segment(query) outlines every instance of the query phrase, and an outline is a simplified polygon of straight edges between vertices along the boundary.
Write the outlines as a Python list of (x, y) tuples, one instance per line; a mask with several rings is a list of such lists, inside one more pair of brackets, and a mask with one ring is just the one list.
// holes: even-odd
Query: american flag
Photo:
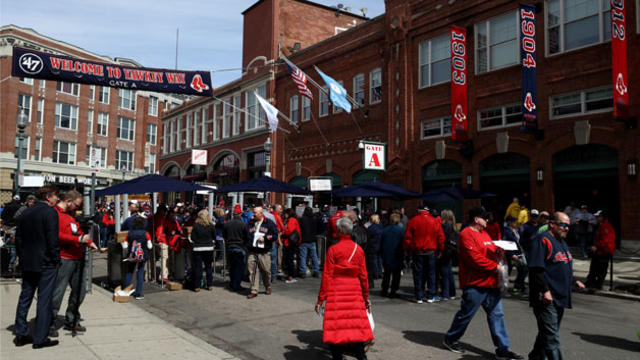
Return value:
[(313, 100), (313, 95), (312, 93), (306, 84), (307, 78), (305, 74), (293, 65), (287, 62), (287, 66), (294, 82), (296, 83), (299, 91), (301, 95)]

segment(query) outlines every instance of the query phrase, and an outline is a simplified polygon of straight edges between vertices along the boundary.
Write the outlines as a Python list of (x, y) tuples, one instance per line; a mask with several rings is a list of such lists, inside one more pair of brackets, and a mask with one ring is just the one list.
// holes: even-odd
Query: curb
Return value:
[(614, 298), (626, 300), (636, 301), (640, 301), (640, 295), (625, 294), (612, 291), (605, 291), (599, 290), (594, 293), (590, 295), (593, 295)]

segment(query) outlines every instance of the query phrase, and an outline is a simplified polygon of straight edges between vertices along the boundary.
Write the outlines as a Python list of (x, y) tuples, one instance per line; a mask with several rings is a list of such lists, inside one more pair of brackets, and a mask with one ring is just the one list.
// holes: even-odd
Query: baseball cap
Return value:
[(417, 210), (420, 211), (429, 211), (429, 207), (426, 205), (421, 205), (419, 206), (418, 206)]
[(507, 216), (505, 220), (507, 223), (515, 221), (517, 221), (517, 219), (515, 217), (511, 216)]
[(31, 194), (27, 196), (27, 200), (35, 200), (37, 199), (35, 195)]
[(488, 219), (489, 217), (489, 213), (482, 207), (475, 207), (470, 210), (469, 211), (468, 216), (469, 214), (469, 220), (472, 221), (475, 217), (479, 217), (484, 219)]
[(606, 213), (602, 210), (599, 210), (593, 215), (598, 216), (604, 216), (605, 214)]
[(182, 207), (183, 205), (183, 203), (180, 203), (180, 202), (175, 205), (178, 207)]
[(533, 209), (530, 211), (530, 215), (533, 216), (537, 216), (539, 215), (539, 211), (537, 209)]
[(17, 194), (13, 196), (13, 200), (19, 201), (20, 200), (20, 196)]
[(241, 204), (236, 204), (233, 211), (234, 214), (242, 214), (242, 209), (240, 205)]

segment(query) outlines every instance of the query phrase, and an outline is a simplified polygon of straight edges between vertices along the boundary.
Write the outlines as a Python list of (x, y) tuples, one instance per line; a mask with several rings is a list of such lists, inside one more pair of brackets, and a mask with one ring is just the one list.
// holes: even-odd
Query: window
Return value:
[(169, 153), (168, 144), (168, 138), (170, 135), (170, 133), (168, 131), (168, 126), (167, 122), (164, 122), (163, 125), (163, 145), (162, 147), (164, 155)]
[(311, 116), (311, 100), (305, 96), (301, 96), (303, 109), (302, 110), (302, 121), (306, 121), (310, 120)]
[(101, 88), (100, 86), (99, 97), (99, 101), (100, 103), (109, 104), (110, 90), (110, 88), (108, 87), (102, 86)]
[(208, 106), (202, 109), (202, 116), (201, 135), (202, 143), (205, 144), (208, 142), (208, 133), (207, 133), (210, 120), (209, 115), (209, 110)]
[(135, 110), (135, 92), (134, 90), (126, 89), (119, 89), (119, 107), (124, 109)]
[(220, 117), (219, 116), (219, 111), (220, 105), (221, 104), (218, 103), (214, 104), (213, 119), (213, 138), (214, 140), (218, 140), (220, 136), (219, 131), (219, 121)]
[(501, 127), (522, 123), (522, 108), (520, 104), (512, 104), (509, 105), (481, 110), (478, 113), (478, 129), (485, 129)]
[(33, 85), (34, 81), (34, 79), (32, 78), (24, 77), (20, 77), (20, 82), (25, 84), (32, 85)]
[(191, 146), (193, 124), (192, 123), (192, 114), (187, 114), (186, 117), (186, 125), (185, 129), (186, 133), (185, 136), (186, 144), (185, 148), (190, 148)]
[[(24, 136), (22, 144), (21, 152), (20, 153), (21, 157), (19, 158), (24, 159), (28, 159), (30, 140), (30, 137), (28, 136)], [(14, 154), (14, 158), (18, 159), (19, 143), (19, 137), (15, 137)]]
[(378, 103), (382, 101), (382, 73), (380, 67), (371, 71), (370, 76), (370, 104)]
[(38, 99), (37, 118), (37, 123), (41, 124), (43, 123), (44, 109), (44, 98), (40, 98)]
[(176, 150), (179, 151), (180, 151), (181, 147), (182, 135), (182, 128), (181, 130), (182, 124), (182, 120), (183, 119), (180, 118), (176, 119)]
[(54, 140), (53, 145), (53, 156), (52, 161), (55, 163), (73, 165), (75, 164), (76, 150), (76, 144)]
[(235, 96), (234, 97), (234, 104), (233, 125), (233, 129), (232, 134), (237, 136), (240, 132), (241, 118), (242, 114), (241, 111), (242, 107), (241, 100), (241, 95), (237, 95)]
[(247, 114), (245, 117), (245, 131), (256, 129), (265, 126), (265, 121), (266, 115), (261, 107), (258, 103), (257, 99), (254, 94), (255, 90), (261, 97), (266, 98), (266, 85), (262, 85), (252, 89), (248, 90), (246, 93), (246, 110)]
[(154, 116), (158, 116), (158, 98), (153, 96), (149, 96), (148, 113), (149, 115)]
[[(97, 147), (93, 147), (100, 150), (100, 162), (99, 167), (102, 168), (106, 168), (107, 148)], [(85, 162), (87, 166), (91, 166), (90, 161), (91, 145), (87, 145), (86, 148), (86, 153)]]
[(98, 114), (97, 127), (97, 134), (103, 136), (107, 136), (108, 134), (108, 130), (109, 114), (107, 113), (99, 112)]
[(89, 90), (89, 100), (93, 102), (94, 100), (95, 102), (95, 85), (90, 85)]
[(88, 112), (88, 134), (92, 134), (93, 132), (94, 115), (94, 111), (93, 109), (89, 109)]
[(611, 24), (610, 19), (610, 0), (548, 0), (546, 5), (547, 54), (554, 54), (559, 53), (611, 40), (610, 39)]
[(18, 115), (20, 112), (20, 110), (24, 110), (25, 113), (29, 123), (31, 120), (31, 115), (32, 97), (31, 95), (27, 95), (23, 94), (20, 93), (18, 97)]
[(451, 135), (451, 129), (452, 125), (450, 115), (445, 117), (437, 118), (433, 119), (423, 120), (421, 124), (422, 135), (422, 139), (435, 138), (444, 136)]
[(134, 141), (135, 125), (135, 120), (124, 117), (118, 116), (117, 137), (123, 140)]
[(201, 112), (198, 110), (193, 113), (194, 118), (193, 135), (193, 145), (197, 147), (200, 143), (201, 125)]
[(173, 153), (175, 150), (175, 120), (172, 120), (170, 124), (170, 134), (169, 132), (170, 140), (170, 153)]
[(45, 89), (46, 87), (46, 80), (39, 80), (39, 88), (41, 89)]
[(35, 143), (34, 156), (34, 160), (37, 161), (41, 161), (41, 154), (42, 142), (42, 138), (38, 137), (37, 136)]
[(358, 106), (366, 104), (365, 103), (365, 75), (363, 74), (357, 74), (353, 79), (353, 97)]
[(133, 152), (131, 152), (120, 150), (116, 150), (116, 155), (115, 164), (116, 170), (123, 170), (132, 171), (133, 169)]
[(147, 124), (147, 138), (146, 142), (151, 144), (152, 145), (156, 145), (157, 131), (157, 125), (155, 124), (151, 123)]
[(64, 103), (56, 103), (55, 118), (55, 126), (61, 128), (72, 130), (77, 130), (78, 108), (79, 107)]
[(481, 73), (494, 70), (508, 66), (517, 64), (519, 61), (519, 48), (517, 40), (519, 32), (518, 25), (518, 13), (510, 12), (501, 16), (476, 24), (476, 72)]
[(223, 108), (224, 112), (223, 116), (222, 133), (222, 138), (226, 138), (230, 136), (231, 121), (232, 115), (232, 110), (231, 105), (230, 103), (231, 99), (227, 99), (225, 104)]
[(148, 173), (155, 173), (156, 169), (156, 154), (154, 153), (150, 153), (149, 156), (149, 165), (148, 170), (147, 168)]
[(597, 112), (607, 111), (611, 110), (613, 101), (613, 93), (611, 88), (602, 88), (598, 89), (592, 89), (574, 93), (552, 96), (550, 105), (551, 118), (559, 118), (567, 116)]
[(419, 80), (420, 88), (427, 87), (446, 82), (450, 80), (451, 71), (450, 66), (450, 44), (449, 33), (438, 37), (420, 42), (419, 47)]
[(320, 92), (319, 90), (319, 99), (320, 97), (319, 106), (319, 117), (327, 116), (329, 112), (329, 100), (328, 89), (325, 85)]
[(289, 117), (290, 115), (290, 120), (294, 123), (298, 123), (299, 119), (299, 102), (298, 95), (295, 95), (290, 98), (290, 112)]
[(57, 91), (60, 92), (76, 96), (78, 96), (79, 92), (79, 84), (59, 81), (57, 83)]

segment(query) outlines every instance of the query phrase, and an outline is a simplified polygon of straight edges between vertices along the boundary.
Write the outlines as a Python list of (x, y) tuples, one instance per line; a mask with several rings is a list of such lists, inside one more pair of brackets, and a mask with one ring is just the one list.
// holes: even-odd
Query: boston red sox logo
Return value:
[(625, 84), (623, 76), (621, 73), (619, 73), (616, 80), (616, 89), (620, 95), (623, 95), (628, 92), (628, 89), (626, 85)]
[(455, 119), (459, 122), (462, 122), (466, 120), (466, 116), (464, 113), (460, 104), (458, 104), (455, 109), (454, 114)]
[(527, 111), (531, 112), (536, 109), (536, 106), (534, 102), (533, 101), (532, 96), (530, 92), (527, 92), (524, 103), (524, 106)]
[(191, 88), (199, 92), (201, 92), (204, 90), (209, 90), (209, 86), (203, 83), (203, 82), (202, 78), (200, 74), (196, 74), (193, 78), (191, 84), (190, 83)]

